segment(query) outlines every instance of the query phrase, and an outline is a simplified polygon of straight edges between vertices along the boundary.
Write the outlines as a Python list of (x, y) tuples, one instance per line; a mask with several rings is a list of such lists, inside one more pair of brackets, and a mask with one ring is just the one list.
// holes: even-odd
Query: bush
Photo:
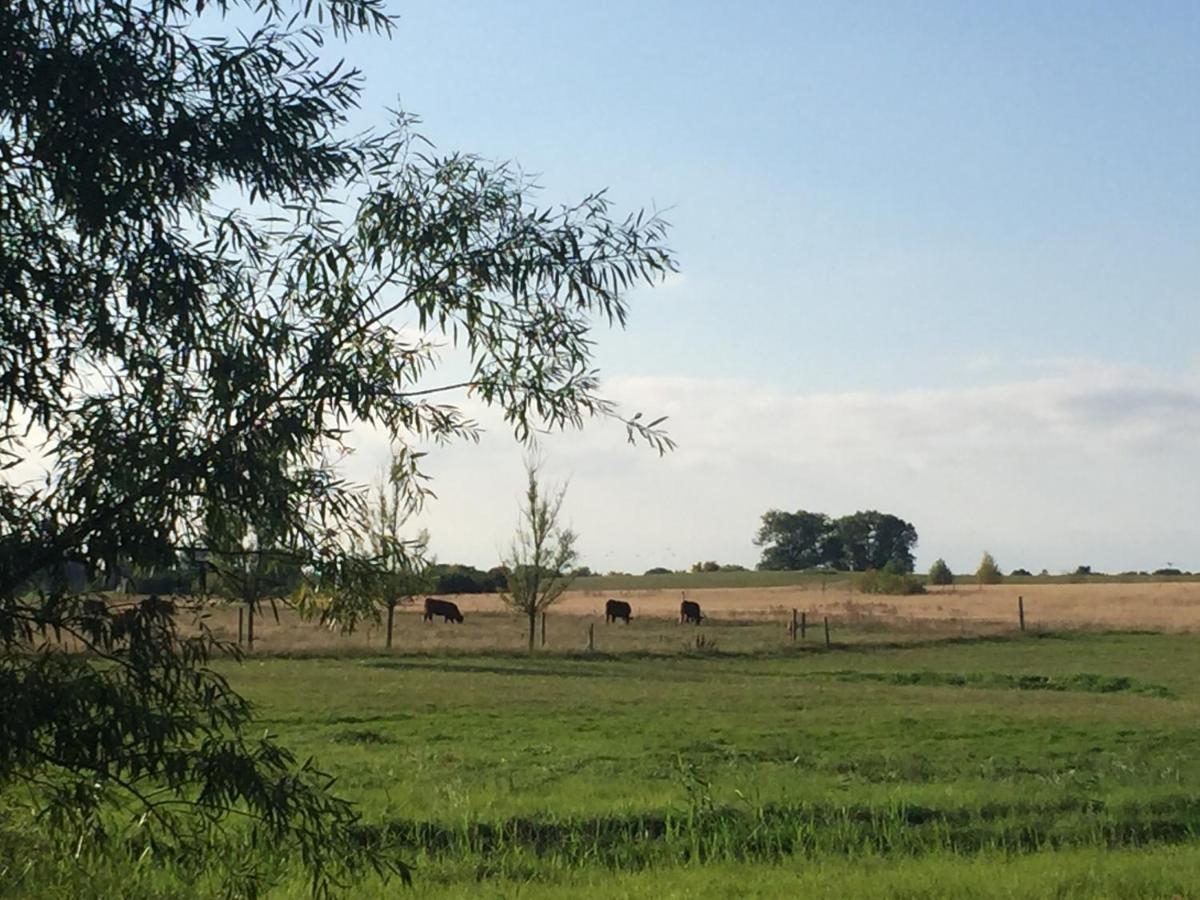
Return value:
[(673, 574), (672, 570), (664, 567), (654, 567), (645, 571), (644, 575), (666, 575)]
[(908, 595), (927, 593), (925, 587), (917, 577), (912, 574), (885, 570), (869, 570), (855, 575), (853, 581), (855, 587), (860, 593), (869, 594)]
[(1073, 574), (1076, 576), (1088, 576), (1092, 574), (1091, 566), (1087, 565), (1079, 565)]
[(721, 565), (719, 570), (722, 572), (740, 572), (749, 571), (745, 566), (734, 564), (724, 564), (726, 565)]
[(1003, 577), (1000, 570), (991, 554), (985, 551), (976, 573), (976, 577), (980, 585), (987, 584), (996, 584), (1001, 583)]
[(1025, 577), (1033, 577), (1031, 572), (1023, 568), (1018, 568), (1009, 572), (1010, 576)]
[(435, 580), (435, 593), (442, 594), (489, 593), (503, 590), (507, 585), (508, 571), (503, 567), (495, 567), (486, 572), (467, 565), (458, 565), (438, 564), (431, 569)]
[(572, 570), (571, 575), (574, 577), (590, 577), (595, 573), (587, 566), (580, 566)]
[(1171, 567), (1162, 568), (1156, 569), (1151, 573), (1155, 576), (1178, 576), (1184, 574), (1180, 569)]
[(942, 586), (954, 584), (954, 578), (953, 574), (943, 559), (939, 558), (935, 562), (931, 567), (928, 578), (929, 584)]

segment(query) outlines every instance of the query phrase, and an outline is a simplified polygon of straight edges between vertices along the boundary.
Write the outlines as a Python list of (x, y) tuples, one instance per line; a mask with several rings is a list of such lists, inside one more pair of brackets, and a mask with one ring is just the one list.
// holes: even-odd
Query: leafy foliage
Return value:
[(906, 595), (921, 594), (927, 592), (920, 579), (909, 573), (900, 572), (890, 566), (877, 570), (872, 569), (854, 576), (853, 585), (860, 593), (875, 594)]
[(1001, 572), (994, 559), (990, 553), (984, 552), (976, 572), (976, 578), (979, 584), (997, 584), (1001, 582), (1003, 577)]
[(824, 514), (801, 510), (794, 513), (771, 509), (764, 516), (753, 543), (764, 548), (758, 568), (765, 570), (796, 570), (822, 567), (854, 571), (881, 569), (890, 563), (901, 571), (911, 572), (914, 564), (913, 549), (917, 542), (917, 532), (913, 525), (893, 515), (871, 510), (857, 512), (835, 520)]
[[(381, 0), (315, 0), (296, 12), (275, 0), (223, 0), (195, 6), (176, 0), (29, 0), (0, 10), (0, 469), (38, 458), (49, 473), (40, 480), (0, 479), (0, 670), (3, 704), (0, 786), (25, 783), (35, 806), (83, 856), (123, 835), (153, 851), (205, 857), (231, 813), (254, 839), (295, 850), (310, 869), (316, 892), (364, 867), (400, 867), (354, 835), (355, 812), (329, 792), (326, 780), (268, 738), (246, 738), (249, 708), (206, 664), (212, 654), (237, 652), (204, 634), (184, 635), (169, 601), (153, 598), (131, 606), (73, 594), (55, 573), (81, 563), (111, 584), (123, 570), (162, 571), (196, 558), (245, 603), (258, 605), (302, 572), (339, 597), (347, 620), (369, 609), (372, 562), (350, 552), (343, 537), (364, 510), (363, 491), (343, 479), (336, 465), (356, 424), (380, 429), (397, 445), (397, 484), (405, 504), (428, 493), (414, 441), (474, 438), (475, 423), (439, 395), (465, 391), (500, 410), (518, 438), (603, 415), (622, 421), (629, 437), (664, 451), (672, 445), (656, 421), (622, 417), (599, 392), (590, 334), (593, 323), (624, 324), (626, 289), (673, 270), (662, 219), (641, 213), (614, 218), (603, 192), (559, 209), (537, 206), (535, 187), (514, 168), (432, 148), (401, 113), (389, 132), (341, 136), (362, 89), (359, 72), (321, 60), (324, 37), (393, 29)], [(441, 340), (463, 353), (469, 375), (459, 384), (431, 383)], [(237, 893), (251, 893), (266, 877), (252, 862), (224, 854)], [(212, 34), (210, 13), (252, 25)]]
[(940, 586), (952, 585), (954, 582), (954, 576), (944, 559), (939, 558), (934, 562), (929, 571), (928, 580), (929, 584)]

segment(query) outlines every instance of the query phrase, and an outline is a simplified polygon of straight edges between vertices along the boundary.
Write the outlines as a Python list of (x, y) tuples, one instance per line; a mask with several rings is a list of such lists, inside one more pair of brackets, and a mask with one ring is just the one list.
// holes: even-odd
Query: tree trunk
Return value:
[(248, 649), (252, 651), (254, 644), (254, 609), (253, 605), (247, 604), (247, 641)]
[(387, 623), (386, 640), (386, 649), (392, 649), (394, 614), (396, 604), (394, 600), (389, 602)]
[(535, 649), (536, 623), (536, 611), (529, 611), (528, 622), (529, 627), (528, 634), (528, 649), (531, 654)]

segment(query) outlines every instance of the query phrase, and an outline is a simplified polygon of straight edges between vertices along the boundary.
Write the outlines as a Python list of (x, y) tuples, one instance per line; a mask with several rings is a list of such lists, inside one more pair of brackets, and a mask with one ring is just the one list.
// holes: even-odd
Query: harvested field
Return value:
[[(848, 593), (845, 589), (822, 591), (820, 585), (765, 588), (717, 588), (686, 591), (687, 597), (700, 603), (707, 618), (700, 630), (677, 625), (680, 590), (578, 591), (567, 594), (549, 613), (547, 648), (574, 652), (586, 648), (588, 624), (595, 624), (595, 648), (604, 651), (676, 652), (702, 635), (719, 650), (754, 652), (784, 646), (792, 608), (807, 613), (809, 643), (823, 639), (821, 619), (829, 617), (835, 644), (899, 642), (1008, 633), (1017, 628), (1017, 597), (1023, 595), (1029, 631), (1086, 630), (1137, 630), (1184, 632), (1200, 630), (1200, 582), (1060, 584), (934, 589), (927, 595), (896, 597)], [(518, 650), (525, 646), (525, 623), (506, 611), (497, 595), (473, 594), (452, 597), (467, 617), (462, 626), (422, 622), (419, 608), (401, 608), (396, 616), (394, 648), (403, 652)], [(281, 607), (277, 618), (269, 611), (256, 619), (256, 649), (260, 652), (319, 652), (383, 649), (384, 635), (379, 625), (369, 625), (347, 636), (302, 619)], [(207, 622), (218, 634), (231, 639), (238, 637), (237, 608), (222, 606), (211, 609)], [(609, 596), (627, 600), (635, 609), (631, 626), (603, 624), (603, 606)]]

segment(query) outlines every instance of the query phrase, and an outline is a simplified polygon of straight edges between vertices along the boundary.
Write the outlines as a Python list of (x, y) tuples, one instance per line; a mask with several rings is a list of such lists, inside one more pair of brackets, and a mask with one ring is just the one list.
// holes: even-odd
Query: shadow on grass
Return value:
[(882, 855), (889, 854), (969, 853), (981, 851), (1024, 852), (1084, 846), (1116, 848), (1192, 842), (1200, 831), (1200, 800), (1178, 797), (1152, 804), (1111, 807), (1096, 799), (1070, 797), (1047, 803), (1028, 802), (994, 803), (972, 808), (939, 808), (900, 802), (875, 806), (826, 804), (718, 806), (701, 805), (676, 811), (580, 818), (518, 817), (495, 822), (475, 821), (452, 825), (402, 819), (361, 829), (362, 841), (423, 851), (433, 857), (481, 856), (502, 863), (529, 853), (570, 867), (596, 863), (628, 869), (679, 861), (777, 861), (796, 854)]

